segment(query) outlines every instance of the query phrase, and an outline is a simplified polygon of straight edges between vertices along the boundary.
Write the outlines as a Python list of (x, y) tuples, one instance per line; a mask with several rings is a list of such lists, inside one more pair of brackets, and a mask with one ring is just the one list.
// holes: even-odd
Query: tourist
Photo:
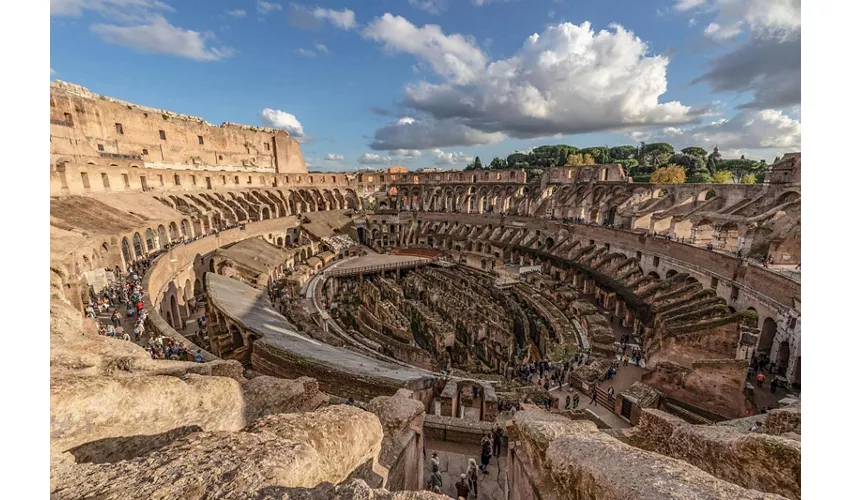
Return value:
[(349, 397), (345, 404), (349, 406), (353, 406), (354, 404), (354, 399), (351, 397)]
[(200, 363), (202, 362), (203, 358), (202, 359), (202, 354), (200, 349), (198, 349), (195, 356), (195, 362)]
[(481, 463), (480, 468), (484, 474), (489, 474), (487, 467), (489, 463), (492, 453), (492, 444), (489, 435), (485, 435), (482, 439), (481, 444)]
[(432, 464), (431, 474), (429, 480), (429, 489), (434, 492), (441, 493), (443, 485), (442, 477), (438, 467), (440, 466)]
[(755, 422), (751, 427), (749, 430), (752, 432), (755, 432), (759, 430), (762, 424), (761, 422)]
[(120, 326), (120, 320), (121, 316), (118, 310), (116, 309), (115, 309), (112, 314), (110, 318), (111, 321), (114, 327), (116, 327)]
[(613, 402), (614, 394), (615, 391), (614, 390), (613, 386), (612, 386), (608, 388), (607, 392), (608, 400), (609, 402)]
[(765, 379), (765, 375), (763, 371), (759, 371), (757, 377), (757, 386), (761, 388)]
[(591, 404), (596, 405), (598, 406), (597, 399), (597, 392), (596, 387), (593, 387), (592, 389), (591, 400)]
[(771, 393), (775, 393), (777, 389), (778, 385), (778, 378), (774, 376), (771, 381), (769, 385), (769, 392)]
[(455, 487), (457, 492), (457, 496), (458, 500), (464, 500), (468, 497), (470, 489), (467, 482), (467, 476), (465, 473), (461, 473), (459, 481), (455, 483)]
[(498, 457), (500, 454), (502, 442), (502, 438), (504, 434), (504, 431), (498, 423), (495, 424), (491, 431), (491, 437), (493, 444), (493, 454)]
[(624, 355), (623, 358), (623, 365), (624, 367), (628, 365), (629, 363), (629, 359), (628, 355)]
[(474, 458), (468, 458), (468, 466), (466, 472), (466, 476), (469, 487), (475, 497), (477, 497), (478, 493), (478, 466)]
[(574, 410), (578, 408), (579, 402), (579, 397), (578, 393), (575, 393), (572, 398), (573, 406), (573, 408)]
[(438, 455), (436, 451), (432, 451), (432, 456), (430, 461), (432, 470), (439, 470), (439, 466), (440, 464)]

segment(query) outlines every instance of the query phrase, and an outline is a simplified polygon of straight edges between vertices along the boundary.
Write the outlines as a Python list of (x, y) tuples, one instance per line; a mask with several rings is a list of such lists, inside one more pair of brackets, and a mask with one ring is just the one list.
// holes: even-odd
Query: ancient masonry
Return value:
[[(57, 498), (448, 498), (428, 490), (431, 451), (442, 454), (443, 494), (456, 495), (454, 483), (468, 457), (479, 458), (481, 437), (498, 421), (506, 430), (502, 454), (491, 463), (494, 475), (482, 476), (480, 498), (538, 499), (641, 498), (800, 498), (800, 281), (793, 269), (800, 260), (800, 153), (790, 153), (772, 166), (764, 184), (633, 184), (617, 164), (551, 168), (533, 179), (522, 170), (413, 173), (310, 173), (296, 141), (280, 130), (231, 124), (211, 125), (202, 119), (112, 99), (65, 82), (51, 83), (51, 493)], [(84, 315), (88, 302), (134, 269), (141, 270), (144, 336), (129, 341), (97, 334), (97, 323), (109, 324), (109, 308), (96, 319)], [(192, 360), (154, 359), (144, 347), (163, 340), (185, 346)], [(747, 367), (760, 358), (781, 392), (757, 387)], [(545, 388), (521, 368), (550, 362)], [(558, 369), (570, 366), (562, 388), (555, 387)], [(587, 406), (590, 394), (598, 394), (599, 406)], [(582, 408), (570, 407), (571, 398), (581, 396)], [(609, 398), (606, 388), (624, 382)], [(772, 267), (759, 263), (770, 254)]]

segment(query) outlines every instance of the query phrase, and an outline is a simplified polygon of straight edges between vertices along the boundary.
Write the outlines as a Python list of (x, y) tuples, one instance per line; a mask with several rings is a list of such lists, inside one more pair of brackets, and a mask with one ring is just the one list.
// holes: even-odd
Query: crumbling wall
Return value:
[(791, 498), (800, 498), (801, 442), (782, 437), (745, 431), (729, 426), (692, 425), (677, 417), (656, 409), (644, 409), (638, 426), (632, 433), (629, 443), (639, 447), (685, 461), (717, 477), (747, 488), (779, 494)]

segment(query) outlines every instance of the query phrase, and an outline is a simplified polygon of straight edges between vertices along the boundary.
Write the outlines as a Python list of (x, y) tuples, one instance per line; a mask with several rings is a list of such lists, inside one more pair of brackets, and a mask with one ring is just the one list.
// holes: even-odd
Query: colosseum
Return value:
[[(58, 499), (98, 498), (457, 499), (457, 488), (475, 475), (474, 498), (510, 500), (720, 498), (801, 498), (800, 279), (791, 270), (800, 260), (801, 154), (789, 153), (772, 165), (763, 184), (657, 184), (633, 182), (618, 164), (553, 167), (533, 178), (523, 169), (407, 173), (377, 172), (337, 173), (308, 171), (298, 143), (281, 130), (207, 121), (97, 95), (77, 85), (54, 80), (50, 89), (51, 385), (51, 495)], [(750, 257), (770, 254), (776, 263), (769, 267)]]

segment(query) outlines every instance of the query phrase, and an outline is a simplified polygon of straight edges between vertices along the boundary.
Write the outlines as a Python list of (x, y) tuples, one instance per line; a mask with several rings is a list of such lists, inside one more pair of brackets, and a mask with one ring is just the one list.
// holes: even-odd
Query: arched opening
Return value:
[(136, 256), (140, 257), (146, 254), (142, 243), (142, 239), (139, 233), (134, 233), (133, 240), (133, 245), (134, 251)]
[(154, 250), (155, 248), (155, 237), (153, 231), (149, 228), (148, 230), (147, 228), (145, 235), (145, 239), (148, 251), (150, 252)]
[(179, 239), (179, 233), (177, 225), (174, 221), (169, 224), (169, 227), (170, 241), (174, 241)]
[(232, 338), (233, 346), (233, 350), (241, 349), (245, 345), (242, 333), (238, 326), (232, 323), (229, 330)]
[(204, 292), (203, 289), (202, 283), (200, 279), (195, 279), (193, 289), (195, 302), (197, 303), (200, 298), (202, 297)]
[(468, 420), (480, 421), (484, 415), (484, 390), (482, 385), (472, 382), (459, 382), (453, 403), (453, 417)]
[(668, 279), (674, 276), (679, 273), (675, 270), (671, 269), (666, 274), (665, 278)]
[(214, 261), (215, 260), (211, 258), (209, 262), (208, 271), (214, 273), (215, 273)]
[(124, 258), (125, 263), (129, 264), (133, 260), (131, 254), (130, 245), (128, 240), (125, 236), (122, 240), (122, 254)]
[(773, 318), (768, 317), (764, 321), (759, 338), (757, 352), (760, 354), (768, 355), (772, 348), (777, 330), (777, 324)]
[(656, 280), (659, 280), (660, 278), (660, 277), (655, 271), (651, 272), (646, 276), (648, 276)]
[(157, 228), (157, 232), (159, 239), (159, 247), (161, 248), (166, 245), (169, 241), (165, 227), (166, 226), (160, 225)]
[(183, 219), (181, 222), (181, 229), (182, 235), (186, 238), (187, 238), (191, 237), (192, 233), (191, 232), (191, 225), (187, 219)]
[(178, 307), (176, 298), (173, 293), (170, 298), (170, 310), (173, 320), (174, 321), (170, 323), (173, 328), (177, 329), (181, 329), (182, 327), (180, 319), (180, 315)]
[(284, 241), (283, 237), (278, 237), (277, 236), (276, 241), (277, 246), (282, 247), (284, 246)]
[(262, 219), (265, 220), (270, 219), (271, 217), (270, 211), (268, 207), (263, 207), (261, 211)]
[(547, 237), (545, 240), (545, 246), (546, 250), (551, 250), (553, 247), (555, 243), (554, 239), (550, 237)]
[(789, 358), (790, 358), (790, 345), (788, 341), (784, 341), (780, 343), (776, 359), (776, 364), (779, 373), (784, 373), (787, 371)]

